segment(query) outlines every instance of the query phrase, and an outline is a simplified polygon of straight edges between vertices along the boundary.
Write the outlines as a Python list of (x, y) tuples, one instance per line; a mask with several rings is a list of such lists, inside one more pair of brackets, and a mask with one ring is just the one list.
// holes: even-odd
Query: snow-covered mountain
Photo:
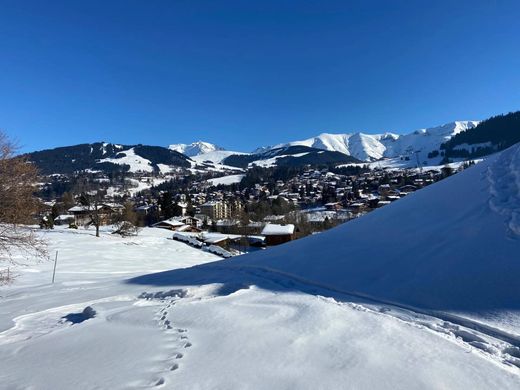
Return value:
[(198, 163), (209, 162), (216, 164), (220, 164), (228, 157), (234, 155), (246, 155), (247, 153), (233, 151), (221, 150), (210, 151), (212, 152), (203, 153), (195, 156), (191, 159)]
[(173, 150), (158, 146), (138, 145), (125, 145), (102, 142), (67, 146), (27, 153), (24, 157), (35, 164), (43, 174), (69, 174), (79, 171), (102, 171), (107, 173), (120, 171), (137, 172), (169, 171), (174, 168), (190, 168), (194, 162), (186, 156)]
[(189, 157), (197, 156), (203, 154), (209, 153), (215, 151), (222, 151), (225, 149), (214, 144), (202, 141), (198, 141), (190, 144), (173, 144), (168, 147), (171, 150), (173, 150), (183, 154)]
[(385, 157), (389, 158), (412, 154), (416, 151), (420, 153), (422, 158), (426, 158), (427, 154), (439, 148), (441, 144), (447, 141), (453, 136), (461, 132), (475, 127), (479, 121), (456, 121), (444, 125), (430, 128), (420, 129), (408, 134), (401, 135), (392, 133), (372, 134), (367, 134), (359, 132), (355, 133), (337, 134), (323, 133), (315, 137), (303, 140), (280, 144), (270, 147), (258, 148), (256, 152), (283, 147), (301, 145), (331, 151), (337, 151), (354, 157), (363, 161), (376, 160)]
[(318, 149), (300, 145), (294, 146), (275, 148), (258, 153), (252, 154), (231, 155), (222, 160), (223, 165), (245, 168), (256, 166), (260, 167), (289, 166), (298, 166), (311, 165), (313, 166), (325, 164), (339, 164), (358, 163), (359, 161), (351, 156), (338, 152)]

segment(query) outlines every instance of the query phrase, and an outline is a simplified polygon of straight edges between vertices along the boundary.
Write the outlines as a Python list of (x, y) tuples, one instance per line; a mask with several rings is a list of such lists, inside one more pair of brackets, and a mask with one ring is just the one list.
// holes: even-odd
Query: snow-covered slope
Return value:
[(103, 230), (100, 239), (87, 230), (56, 229), (36, 233), (49, 241), (51, 253), (59, 249), (56, 283), (51, 285), (52, 261), (10, 269), (20, 276), (12, 285), (0, 287), (0, 376), (3, 389), (126, 389), (149, 388), (202, 389), (445, 389), (519, 389), (520, 381), (520, 145), (516, 145), (467, 170), (330, 231), (256, 253), (210, 263), (216, 256), (171, 239), (171, 232), (146, 227), (137, 237), (119, 238)]
[(224, 159), (232, 155), (246, 155), (247, 153), (232, 151), (218, 150), (200, 154), (193, 157), (192, 158), (195, 162), (200, 163), (204, 162), (209, 161), (215, 164), (221, 164)]
[(245, 174), (241, 174), (237, 175), (230, 175), (212, 179), (207, 180), (207, 182), (214, 186), (223, 185), (228, 185), (240, 183), (241, 181), (245, 176)]
[(386, 207), (324, 233), (274, 248), (268, 251), (231, 260), (238, 265), (261, 267), (310, 281), (318, 285), (373, 297), (379, 300), (477, 318), (481, 321), (500, 322), (499, 326), (513, 332), (520, 337), (520, 239), (520, 143), (494, 156), (474, 167), (415, 193)]
[(176, 151), (185, 155), (189, 157), (192, 157), (211, 152), (216, 151), (223, 151), (224, 149), (216, 145), (206, 142), (199, 141), (189, 144), (175, 144), (169, 145), (169, 149)]
[(270, 147), (258, 149), (264, 151), (270, 149), (291, 146), (301, 145), (331, 151), (337, 151), (354, 157), (364, 161), (379, 159), (383, 157), (396, 157), (402, 155), (409, 155), (417, 151), (425, 156), (430, 152), (434, 150), (438, 150), (440, 145), (448, 140), (454, 135), (475, 126), (479, 123), (475, 121), (457, 121), (436, 127), (418, 130), (408, 134), (400, 135), (392, 133), (376, 134), (353, 133), (347, 134), (335, 134), (323, 133), (318, 136), (304, 140), (280, 144)]
[(12, 285), (0, 287), (0, 373), (2, 389), (121, 389), (164, 388), (187, 389), (458, 389), (520, 389), (520, 283), (520, 229), (520, 146), (516, 146), (470, 169), (330, 231), (253, 254), (206, 264), (217, 257), (172, 239), (169, 231), (145, 227), (138, 237), (119, 238), (104, 230), (98, 239), (89, 230), (60, 228), (36, 233), (49, 241), (51, 253), (59, 249), (56, 283), (51, 285), (52, 261), (10, 269), (20, 276)]
[(153, 172), (153, 166), (150, 160), (144, 158), (140, 156), (135, 153), (134, 148), (131, 148), (120, 153), (124, 157), (110, 158), (101, 159), (97, 162), (102, 163), (106, 162), (121, 165), (129, 165), (129, 172)]

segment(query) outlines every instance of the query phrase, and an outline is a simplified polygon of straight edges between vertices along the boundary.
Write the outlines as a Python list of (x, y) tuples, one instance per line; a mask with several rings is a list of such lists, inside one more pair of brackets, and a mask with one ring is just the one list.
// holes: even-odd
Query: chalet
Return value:
[(178, 218), (180, 217), (174, 218), (181, 222), (185, 224), (199, 229), (202, 228), (203, 222), (203, 220), (202, 219), (190, 216), (186, 216), (182, 217)]
[(337, 202), (329, 202), (331, 203), (327, 203), (324, 205), (327, 210), (332, 211), (336, 211), (342, 209), (342, 207), (341, 203)]
[[(120, 214), (124, 208), (123, 206), (115, 204), (105, 204), (98, 204), (96, 208), (99, 216), (101, 226), (112, 223), (115, 217)], [(94, 212), (94, 206), (90, 208), (82, 205), (77, 205), (79, 206), (74, 206), (68, 210), (69, 214), (73, 215), (75, 224), (79, 226), (87, 225), (91, 223), (91, 216)]]
[(182, 222), (175, 219), (170, 219), (162, 221), (156, 223), (151, 226), (153, 227), (160, 228), (169, 230), (176, 231), (180, 228), (187, 225)]
[(294, 234), (295, 226), (292, 224), (281, 225), (268, 223), (263, 229), (261, 234), (266, 237), (265, 241), (268, 246), (277, 245), (285, 243), (292, 240)]
[(382, 196), (387, 196), (391, 188), (389, 184), (383, 184), (378, 187), (378, 193)]
[(141, 205), (135, 208), (135, 212), (139, 215), (143, 216), (147, 216), (151, 214), (152, 212), (157, 210), (157, 206), (153, 205), (143, 204), (145, 205)]
[(399, 187), (399, 191), (404, 192), (412, 192), (416, 190), (418, 188), (415, 186), (413, 186), (409, 184), (408, 184), (404, 186), (403, 185), (400, 189)]

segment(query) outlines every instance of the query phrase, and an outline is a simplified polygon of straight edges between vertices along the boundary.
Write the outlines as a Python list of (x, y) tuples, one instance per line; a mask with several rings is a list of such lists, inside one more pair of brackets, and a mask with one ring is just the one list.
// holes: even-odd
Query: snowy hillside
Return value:
[(128, 389), (149, 388), (202, 389), (492, 389), (520, 389), (520, 223), (520, 145), (516, 145), (467, 170), (332, 230), (266, 250), (225, 260), (171, 239), (171, 232), (145, 227), (138, 237), (120, 238), (104, 232), (98, 239), (90, 231), (62, 229), (37, 233), (49, 241), (51, 253), (59, 249), (57, 281), (51, 285), (52, 261), (13, 269), (19, 276), (13, 285), (0, 287), (0, 377), (3, 388), (68, 389)]
[(310, 281), (319, 285), (373, 297), (379, 300), (465, 316), (491, 322), (520, 336), (520, 261), (520, 143), (488, 159), (474, 167), (415, 193), (387, 207), (378, 210), (327, 232), (272, 249), (265, 253), (254, 254), (233, 260), (237, 265), (261, 267)]
[(350, 134), (334, 134), (324, 133), (319, 136), (300, 141), (296, 141), (282, 144), (267, 148), (261, 148), (262, 152), (268, 149), (299, 145), (331, 151), (337, 151), (354, 157), (363, 161), (376, 160), (385, 157), (391, 158), (403, 155), (410, 155), (417, 151), (424, 155), (424, 159), (430, 151), (438, 150), (441, 144), (460, 132), (476, 126), (479, 123), (475, 121), (457, 121), (441, 126), (418, 130), (408, 134), (400, 135), (391, 133), (377, 134), (352, 133)]
[(216, 151), (223, 151), (224, 149), (216, 145), (206, 142), (198, 141), (190, 144), (173, 144), (168, 147), (171, 150), (173, 150), (183, 154), (189, 157), (192, 157)]
[(246, 155), (247, 153), (232, 151), (217, 150), (215, 151), (205, 153), (192, 157), (192, 160), (197, 161), (195, 162), (202, 163), (208, 161), (217, 164), (222, 164), (223, 160), (230, 156), (235, 155)]
[(131, 148), (120, 153), (119, 157), (112, 157), (98, 160), (98, 163), (109, 163), (128, 166), (128, 172), (153, 172), (154, 168), (150, 160), (144, 158), (136, 154), (134, 148)]
[(277, 166), (293, 166), (316, 165), (325, 164), (358, 163), (359, 160), (339, 152), (322, 150), (305, 146), (291, 146), (274, 149), (271, 149), (261, 153), (251, 154), (232, 155), (225, 158), (222, 162), (227, 165), (243, 168), (249, 168), (255, 166), (267, 168)]
[[(124, 239), (105, 233), (97, 239), (89, 231), (59, 229), (41, 234), (49, 240), (52, 251), (59, 249), (56, 283), (51, 285), (52, 261), (18, 269), (19, 277), (13, 285), (0, 288), (0, 373), (3, 388), (33, 388), (41, 390), (174, 388), (179, 389), (324, 389), (365, 388), (369, 389), (422, 388), (517, 389), (520, 385), (520, 369), (508, 362), (518, 351), (510, 342), (447, 320), (333, 291), (298, 281), (294, 277), (249, 266), (234, 266), (230, 260), (194, 268), (183, 268), (214, 260), (215, 256), (170, 239), (170, 231), (146, 228), (138, 236)], [(327, 258), (313, 258), (318, 265)], [(339, 274), (334, 266), (328, 273)]]
[(97, 142), (97, 143), (68, 146), (32, 152), (24, 155), (39, 168), (40, 172), (44, 174), (70, 174), (80, 171), (101, 171), (106, 173), (127, 171), (132, 172), (168, 171), (178, 168), (189, 168), (194, 162), (184, 155), (172, 150), (163, 147), (142, 145), (125, 145)]

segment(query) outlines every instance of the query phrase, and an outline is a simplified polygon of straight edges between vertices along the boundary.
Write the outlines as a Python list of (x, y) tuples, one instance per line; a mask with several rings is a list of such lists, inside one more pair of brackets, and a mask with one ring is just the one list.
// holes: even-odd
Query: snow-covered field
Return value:
[(249, 255), (213, 262), (219, 258), (170, 239), (168, 231), (144, 229), (138, 237), (124, 239), (105, 234), (97, 239), (89, 232), (62, 229), (44, 233), (52, 249), (59, 249), (58, 270), (55, 284), (51, 286), (52, 262), (21, 268), (15, 284), (0, 289), (0, 385), (8, 389), (117, 389), (146, 388), (203, 389), (442, 389), (520, 389), (519, 263), (520, 147), (516, 146), (457, 175), (328, 232)]

